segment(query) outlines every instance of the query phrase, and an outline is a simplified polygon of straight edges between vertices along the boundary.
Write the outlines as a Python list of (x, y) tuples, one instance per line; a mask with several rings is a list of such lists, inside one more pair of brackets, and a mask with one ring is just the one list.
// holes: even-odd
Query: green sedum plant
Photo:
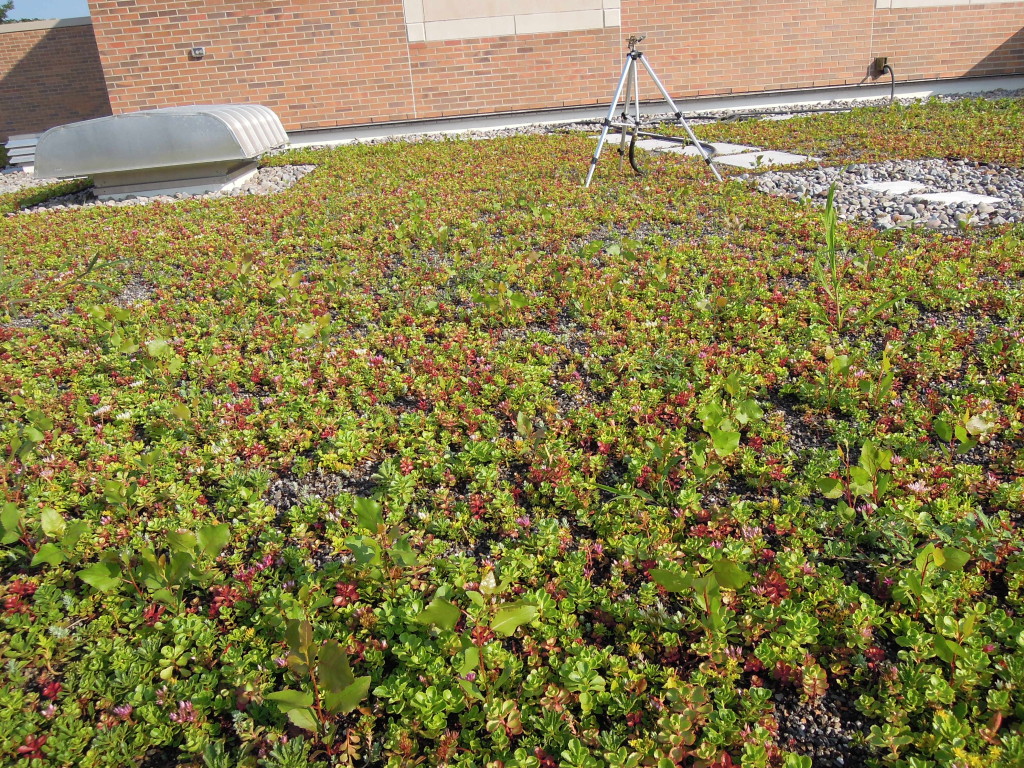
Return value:
[[(294, 188), (272, 195), (24, 213), (0, 218), (0, 249), (18, 315), (0, 308), (0, 760), (16, 768), (347, 766), (802, 768), (816, 763), (903, 768), (1024, 765), (1022, 722), (1024, 358), (1019, 285), (1024, 266), (1021, 225), (949, 233), (871, 228), (820, 210), (755, 192), (747, 180), (710, 184), (700, 164), (667, 155), (642, 182), (608, 174), (584, 191), (576, 174), (589, 140), (570, 132), (475, 141), (395, 142), (282, 152), (263, 163), (316, 165)], [(968, 100), (704, 127), (716, 139), (807, 150), (833, 165), (897, 157), (960, 156), (1005, 169), (1022, 162), (1020, 100)], [(69, 189), (60, 186), (0, 198), (3, 211)], [(127, 264), (72, 283), (94, 254)]]

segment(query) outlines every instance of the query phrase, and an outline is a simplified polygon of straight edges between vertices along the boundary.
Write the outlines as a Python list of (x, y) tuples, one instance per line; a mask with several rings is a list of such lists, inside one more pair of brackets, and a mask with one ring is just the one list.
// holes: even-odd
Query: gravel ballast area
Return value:
[[(912, 212), (904, 200), (864, 190), (843, 193), (838, 200), (841, 215), (846, 218), (869, 218), (882, 228), (912, 224), (952, 230), (960, 220), (975, 225), (1021, 221), (1021, 173), (1008, 169), (987, 170), (981, 174), (963, 173), (963, 184), (928, 191), (966, 190), (995, 187), (999, 192), (977, 192), (1005, 198), (991, 210), (978, 210), (979, 206), (924, 206), (914, 203)], [(236, 189), (218, 193), (130, 198), (122, 201), (98, 201), (90, 189), (54, 198), (9, 215), (100, 206), (117, 207), (200, 198), (240, 197), (251, 194), (272, 194), (286, 190), (313, 169), (312, 165), (262, 167), (254, 178)], [(393, 142), (414, 143), (453, 140), (485, 140), (520, 136), (600, 130), (601, 119), (589, 119), (567, 124), (538, 123), (504, 128), (394, 135), (359, 140), (353, 143), (378, 144)], [(884, 107), (890, 104), (889, 98), (837, 100), (800, 104), (798, 108), (783, 105), (752, 110), (726, 109), (710, 111), (695, 109), (685, 112), (688, 122), (695, 126), (740, 119), (779, 120), (819, 111), (843, 111), (861, 107)], [(867, 181), (912, 180), (957, 181), (959, 166), (968, 167), (970, 163), (947, 163), (951, 168), (938, 168), (927, 165), (946, 161), (892, 161), (875, 166), (854, 166), (846, 171), (847, 177), (863, 168)], [(799, 175), (777, 171), (758, 176), (758, 187), (766, 192), (794, 198), (824, 199), (831, 181), (840, 172), (813, 170)], [(0, 174), (0, 194), (53, 184), (59, 179), (40, 179), (27, 172), (17, 171)], [(974, 98), (996, 99), (1024, 97), (1024, 90), (995, 90), (936, 96), (939, 101), (950, 102)], [(673, 115), (666, 113), (644, 116), (641, 121), (646, 129), (676, 122)], [(916, 98), (896, 98), (896, 103), (911, 104), (921, 100)], [(285, 148), (269, 153), (276, 154), (289, 151)], [(817, 192), (824, 184), (824, 196)], [(326, 144), (308, 148), (330, 147)], [(782, 151), (786, 147), (770, 147)]]
[[(24, 209), (12, 215), (20, 215), (49, 210), (66, 210), (87, 208), (100, 206), (113, 207), (121, 207), (150, 204), (157, 202), (171, 202), (188, 199), (214, 199), (228, 197), (239, 197), (249, 195), (267, 195), (282, 192), (297, 182), (317, 166), (311, 165), (295, 165), (293, 166), (277, 166), (260, 168), (255, 175), (243, 184), (228, 191), (194, 195), (180, 193), (172, 196), (134, 197), (118, 201), (101, 201), (96, 198), (91, 188), (75, 193), (52, 198), (36, 205)], [(41, 181), (37, 184), (25, 184), (23, 188), (54, 182), (54, 180)], [(28, 176), (28, 174), (7, 174), (11, 176)]]
[(19, 170), (0, 173), (0, 194), (6, 194), (57, 183), (62, 180), (49, 178), (37, 178), (34, 174)]
[[(866, 107), (885, 107), (891, 104), (889, 97), (836, 100), (803, 103), (796, 107), (788, 105), (742, 109), (701, 110), (697, 104), (683, 113), (690, 126), (742, 119), (756, 119), (773, 120), (786, 119), (819, 111), (844, 111)], [(494, 129), (472, 129), (459, 131), (407, 134), (360, 139), (352, 143), (375, 144), (394, 142), (415, 143), (456, 139), (471, 140), (482, 140), (517, 136), (572, 132), (595, 132), (601, 130), (602, 118), (589, 118), (571, 123), (541, 123)], [(1023, 90), (997, 90), (935, 96), (942, 103), (981, 98), (991, 100), (1010, 98), (1024, 98)], [(640, 121), (643, 127), (652, 128), (677, 122), (673, 113), (644, 114)], [(895, 102), (905, 105), (917, 103), (922, 99), (916, 98), (896, 98)], [(327, 148), (333, 144), (312, 144), (311, 148)]]
[[(791, 171), (770, 171), (755, 175), (747, 174), (739, 178), (754, 179), (758, 189), (763, 192), (796, 200), (808, 199), (819, 205), (825, 205), (831, 183), (836, 183), (836, 209), (840, 217), (848, 220), (861, 219), (870, 221), (883, 230), (903, 226), (922, 226), (939, 230), (956, 230), (961, 228), (1004, 224), (1024, 220), (1024, 170), (959, 160), (955, 161), (931, 159), (912, 161), (887, 161), (876, 164), (853, 165), (846, 168), (816, 168)], [(914, 195), (958, 191), (999, 198), (1000, 202), (980, 202), (942, 203), (917, 200)], [(898, 181), (915, 182), (923, 188), (912, 193), (892, 194), (866, 189), (861, 184)]]
[[(745, 119), (777, 120), (809, 115), (818, 112), (839, 112), (852, 110), (856, 108), (883, 108), (895, 103), (907, 106), (925, 101), (917, 97), (897, 98), (893, 102), (887, 97), (866, 99), (850, 99), (803, 103), (796, 106), (786, 105), (741, 109), (702, 110), (698, 108), (684, 111), (684, 116), (691, 126), (716, 122), (733, 122)], [(975, 99), (996, 100), (1010, 98), (1024, 98), (1024, 90), (999, 90), (938, 95), (933, 98), (944, 103)], [(675, 118), (671, 113), (643, 117), (642, 122), (661, 123), (675, 123)], [(591, 129), (602, 121), (597, 120), (578, 127)], [(787, 149), (782, 147), (774, 149)]]

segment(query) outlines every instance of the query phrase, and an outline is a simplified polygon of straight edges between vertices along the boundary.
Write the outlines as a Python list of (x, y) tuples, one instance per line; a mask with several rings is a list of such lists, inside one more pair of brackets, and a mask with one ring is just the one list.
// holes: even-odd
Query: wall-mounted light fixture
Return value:
[(190, 58), (196, 60), (204, 58), (206, 54), (206, 49), (202, 46), (193, 46), (189, 52)]

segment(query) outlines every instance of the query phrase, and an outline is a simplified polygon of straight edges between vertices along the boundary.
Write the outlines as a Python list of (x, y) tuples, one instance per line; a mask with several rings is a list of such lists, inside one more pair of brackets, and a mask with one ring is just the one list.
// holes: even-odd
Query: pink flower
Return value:
[(336, 593), (333, 604), (338, 607), (345, 607), (358, 601), (360, 596), (357, 588), (355, 584), (343, 582), (340, 582), (335, 585)]
[(193, 706), (190, 701), (178, 701), (178, 710), (170, 715), (170, 721), (180, 723), (190, 723), (196, 721), (196, 714)]

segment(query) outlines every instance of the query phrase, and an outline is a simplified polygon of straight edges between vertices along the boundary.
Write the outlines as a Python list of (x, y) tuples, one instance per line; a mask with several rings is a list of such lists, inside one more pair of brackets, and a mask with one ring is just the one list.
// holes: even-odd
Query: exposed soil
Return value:
[(874, 751), (864, 743), (868, 728), (851, 704), (844, 700), (843, 694), (829, 691), (822, 697), (806, 701), (795, 691), (783, 690), (774, 694), (776, 717), (779, 724), (778, 743), (781, 748), (812, 758), (813, 768), (860, 768), (867, 765)]
[(371, 478), (379, 466), (378, 462), (368, 461), (348, 472), (330, 473), (316, 470), (300, 478), (290, 475), (281, 476), (273, 481), (264, 497), (265, 501), (280, 513), (286, 512), (307, 498), (330, 499), (342, 493), (347, 493), (363, 496), (369, 496), (375, 486)]
[(155, 288), (152, 284), (136, 277), (131, 280), (114, 300), (114, 303), (119, 306), (126, 307), (148, 301), (152, 298)]
[(789, 395), (776, 395), (771, 401), (774, 407), (770, 414), (781, 414), (784, 421), (789, 438), (790, 448), (796, 453), (808, 450), (833, 447), (835, 443), (832, 433), (822, 425), (820, 417), (811, 418), (811, 412), (804, 407), (797, 398)]

